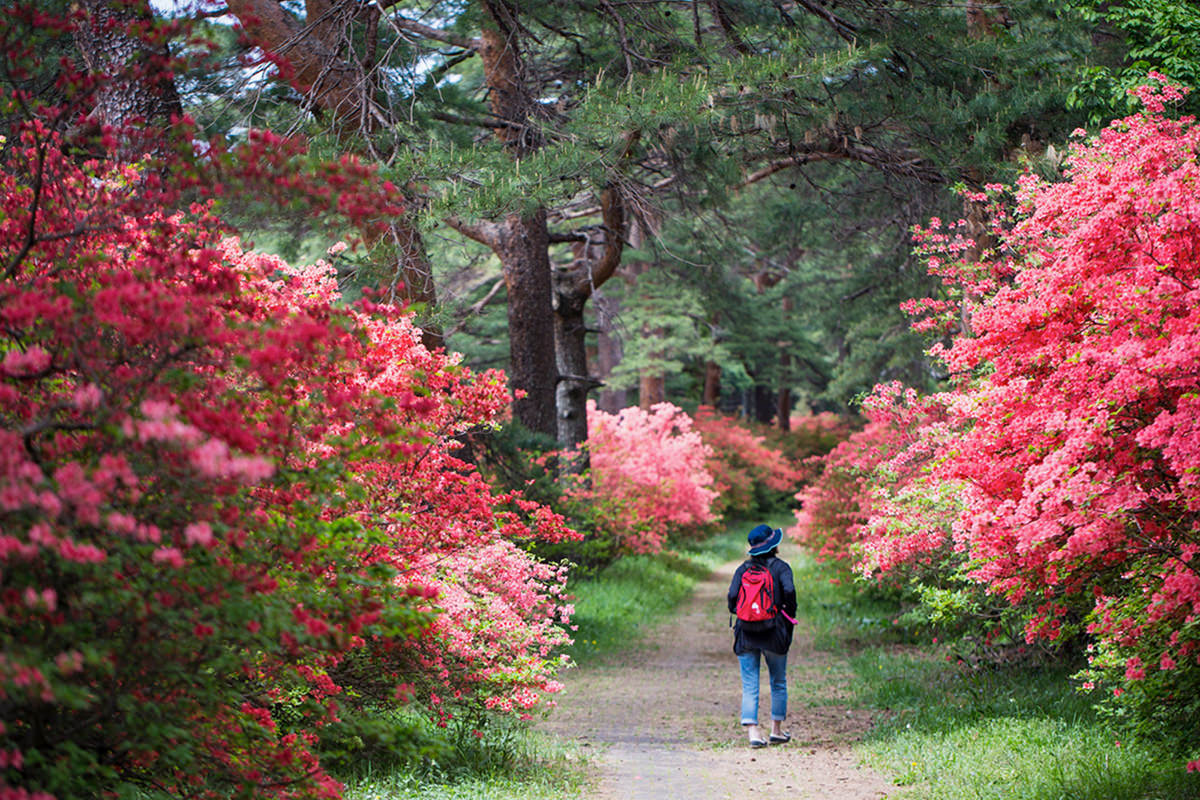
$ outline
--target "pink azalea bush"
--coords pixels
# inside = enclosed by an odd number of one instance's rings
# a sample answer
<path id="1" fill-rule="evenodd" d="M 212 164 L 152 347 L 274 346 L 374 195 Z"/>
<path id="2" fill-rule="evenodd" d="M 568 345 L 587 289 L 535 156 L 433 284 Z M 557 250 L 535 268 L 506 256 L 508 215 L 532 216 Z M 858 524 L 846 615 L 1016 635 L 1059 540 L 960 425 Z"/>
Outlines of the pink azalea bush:
<path id="1" fill-rule="evenodd" d="M 335 796 L 338 786 L 325 777 L 311 745 L 344 704 L 418 697 L 434 706 L 471 698 L 489 708 L 526 714 L 544 693 L 556 691 L 554 649 L 566 641 L 562 570 L 537 563 L 514 542 L 571 535 L 556 515 L 511 496 L 495 496 L 471 468 L 453 457 L 450 435 L 507 413 L 508 394 L 499 374 L 474 376 L 443 354 L 425 351 L 408 317 L 381 308 L 377 317 L 340 306 L 328 266 L 296 271 L 274 258 L 248 253 L 206 226 L 128 204 L 123 181 L 77 168 L 35 129 L 26 140 L 42 147 L 44 181 L 35 207 L 23 151 L 2 177 L 8 205 L 0 252 L 11 271 L 1 285 L 0 506 L 5 649 L 0 684 L 10 709 L 2 730 L 7 790 L 35 786 L 59 797 L 92 796 L 99 787 L 131 781 L 187 786 L 203 795 Z M 82 215 L 114 221 L 97 232 L 69 237 Z M 368 654 L 378 670 L 365 678 L 350 667 Z M 287 733 L 272 714 L 290 696 Z M 31 228 L 43 238 L 25 248 Z"/>
<path id="2" fill-rule="evenodd" d="M 812 550 L 819 559 L 836 561 L 850 567 L 863 556 L 858 547 L 866 534 L 868 522 L 884 501 L 884 487 L 898 489 L 907 486 L 920 469 L 923 461 L 908 453 L 908 448 L 918 442 L 922 428 L 941 416 L 937 404 L 918 397 L 916 392 L 897 383 L 877 386 L 861 407 L 866 424 L 823 456 L 814 457 L 808 464 L 815 473 L 809 483 L 795 495 L 801 506 L 795 511 L 796 523 L 786 532 L 790 537 Z"/>
<path id="3" fill-rule="evenodd" d="M 717 519 L 713 504 L 718 496 L 706 464 L 712 453 L 686 413 L 670 403 L 660 403 L 645 411 L 637 407 L 626 408 L 614 415 L 599 410 L 592 402 L 588 407 L 590 474 L 591 485 L 579 487 L 571 492 L 575 500 L 593 508 L 592 518 L 605 527 L 603 534 L 616 540 L 624 551 L 636 553 L 658 552 L 671 532 L 687 535 L 699 534 Z"/>
<path id="4" fill-rule="evenodd" d="M 1016 278 L 982 303 L 971 319 L 978 337 L 957 339 L 944 358 L 955 372 L 988 365 L 990 375 L 964 391 L 963 405 L 973 424 L 948 468 L 948 476 L 966 482 L 965 511 L 954 532 L 977 564 L 971 576 L 1018 601 L 1030 594 L 1041 601 L 1026 630 L 1030 637 L 1058 637 L 1076 597 L 1085 597 L 1091 609 L 1085 625 L 1102 650 L 1093 667 L 1112 689 L 1127 692 L 1129 707 L 1156 720 L 1196 721 L 1192 702 L 1200 677 L 1200 640 L 1196 635 L 1200 585 L 1196 556 L 1200 549 L 1200 428 L 1196 425 L 1200 387 L 1200 289 L 1200 173 L 1195 158 L 1200 136 L 1193 119 L 1171 120 L 1162 113 L 1182 92 L 1161 81 L 1139 91 L 1147 111 L 1112 124 L 1095 140 L 1075 144 L 1064 183 L 1023 180 L 1017 195 L 1024 215 L 1005 243 L 1018 260 Z M 1153 673 L 1154 691 L 1144 682 Z"/>

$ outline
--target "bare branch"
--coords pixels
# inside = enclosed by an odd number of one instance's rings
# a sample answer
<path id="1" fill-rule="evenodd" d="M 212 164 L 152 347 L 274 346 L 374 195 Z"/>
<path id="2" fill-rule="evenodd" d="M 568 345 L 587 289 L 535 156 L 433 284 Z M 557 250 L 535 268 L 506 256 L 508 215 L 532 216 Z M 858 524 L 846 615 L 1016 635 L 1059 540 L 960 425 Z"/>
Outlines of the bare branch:
<path id="1" fill-rule="evenodd" d="M 494 298 L 505 283 L 504 278 L 499 278 L 493 284 L 485 296 L 470 306 L 466 311 L 462 319 L 444 334 L 447 338 L 456 333 L 464 327 L 469 319 L 479 314 Z"/>
<path id="2" fill-rule="evenodd" d="M 847 158 L 845 153 L 826 151 L 799 153 L 793 156 L 776 160 L 748 175 L 741 181 L 735 185 L 734 189 L 741 189 L 788 168 L 814 162 Z"/>
<path id="3" fill-rule="evenodd" d="M 738 33 L 728 11 L 721 0 L 709 0 L 709 5 L 722 34 L 731 47 L 737 52 L 744 55 L 749 55 L 752 51 Z"/>
<path id="4" fill-rule="evenodd" d="M 429 114 L 433 118 L 447 123 L 496 129 L 523 129 L 528 126 L 495 117 L 470 117 L 437 111 Z"/>
<path id="5" fill-rule="evenodd" d="M 500 246 L 499 226 L 494 223 L 485 221 L 476 223 L 467 223 L 454 215 L 445 219 L 446 224 L 463 235 L 494 250 Z"/>
<path id="6" fill-rule="evenodd" d="M 391 24 L 400 29 L 419 36 L 459 47 L 465 50 L 477 51 L 481 44 L 480 39 L 461 36 L 397 15 L 391 15 L 387 18 Z M 391 7 L 392 3 L 380 3 L 381 8 Z"/>
<path id="7" fill-rule="evenodd" d="M 822 5 L 810 0 L 797 0 L 798 4 L 813 14 L 823 19 L 831 25 L 837 35 L 846 41 L 853 43 L 857 41 L 857 27 L 841 18 Z"/>

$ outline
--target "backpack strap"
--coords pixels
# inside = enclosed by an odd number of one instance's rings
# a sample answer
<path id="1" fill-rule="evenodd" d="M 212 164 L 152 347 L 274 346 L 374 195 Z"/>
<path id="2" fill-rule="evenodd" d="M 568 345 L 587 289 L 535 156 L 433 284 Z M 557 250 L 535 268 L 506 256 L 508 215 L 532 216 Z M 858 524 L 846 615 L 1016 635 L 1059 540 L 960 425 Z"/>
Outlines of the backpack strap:
<path id="1" fill-rule="evenodd" d="M 779 602 L 776 603 L 779 614 L 793 625 L 797 625 L 797 620 L 789 615 L 783 608 L 782 597 Z M 767 563 L 768 569 L 777 561 L 781 560 L 777 556 L 773 556 Z M 775 581 L 777 591 L 782 593 L 782 581 Z"/>

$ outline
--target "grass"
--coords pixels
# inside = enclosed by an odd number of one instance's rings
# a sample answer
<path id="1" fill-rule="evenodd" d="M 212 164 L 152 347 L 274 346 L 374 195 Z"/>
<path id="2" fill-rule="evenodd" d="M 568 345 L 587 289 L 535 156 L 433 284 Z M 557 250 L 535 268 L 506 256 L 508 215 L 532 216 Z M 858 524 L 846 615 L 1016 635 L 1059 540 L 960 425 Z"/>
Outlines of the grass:
<path id="1" fill-rule="evenodd" d="M 860 595 L 848 579 L 794 551 L 787 554 L 795 572 L 800 616 L 814 629 L 816 647 L 839 656 L 838 679 L 848 686 L 852 703 L 878 711 L 878 723 L 858 748 L 862 759 L 898 784 L 897 798 L 912 800 L 1182 800 L 1200 797 L 1200 775 L 1186 773 L 1182 759 L 1153 744 L 1128 737 L 1092 709 L 1089 698 L 1071 690 L 1068 666 L 971 670 L 946 661 L 947 649 L 930 641 L 918 642 L 893 622 L 900 612 L 894 600 Z M 586 762 L 568 746 L 522 727 L 492 726 L 481 740 L 465 735 L 466 728 L 439 733 L 445 746 L 434 757 L 401 768 L 361 763 L 346 780 L 348 800 L 543 800 L 582 797 L 586 784 Z M 630 643 L 644 626 L 670 614 L 716 566 L 744 555 L 746 526 L 738 525 L 704 543 L 681 545 L 660 555 L 625 558 L 593 574 L 572 579 L 578 629 L 571 655 L 581 663 Z"/>
<path id="2" fill-rule="evenodd" d="M 946 661 L 947 649 L 931 642 L 915 643 L 891 623 L 899 609 L 887 600 L 860 597 L 844 578 L 839 586 L 834 572 L 805 558 L 793 559 L 802 613 L 816 628 L 818 647 L 844 656 L 852 673 L 853 702 L 880 711 L 880 721 L 860 746 L 860 756 L 903 788 L 898 797 L 922 800 L 1182 800 L 1200 797 L 1200 775 L 1187 773 L 1182 758 L 1154 744 L 1129 738 L 1096 713 L 1089 698 L 1073 691 L 1068 677 L 1073 670 L 1065 665 L 972 669 Z"/>
<path id="3" fill-rule="evenodd" d="M 336 777 L 346 784 L 345 799 L 350 800 L 451 800 L 473 798 L 484 800 L 546 800 L 581 797 L 586 781 L 586 765 L 577 748 L 541 735 L 519 722 L 502 719 L 451 721 L 445 729 L 420 716 L 410 712 L 402 724 L 416 728 L 421 755 L 379 760 L 360 759 Z"/>

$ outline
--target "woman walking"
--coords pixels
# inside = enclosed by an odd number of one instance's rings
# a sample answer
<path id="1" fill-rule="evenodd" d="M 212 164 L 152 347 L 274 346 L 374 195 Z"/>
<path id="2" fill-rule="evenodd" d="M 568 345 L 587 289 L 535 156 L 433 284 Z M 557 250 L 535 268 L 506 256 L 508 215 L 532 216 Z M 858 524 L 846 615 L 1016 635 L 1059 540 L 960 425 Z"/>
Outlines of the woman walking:
<path id="1" fill-rule="evenodd" d="M 734 652 L 739 657 L 742 688 L 741 723 L 747 731 L 751 748 L 786 743 L 791 737 L 781 729 L 787 710 L 786 662 L 795 624 L 796 594 L 791 567 L 777 555 L 783 532 L 760 524 L 750 531 L 748 538 L 750 558 L 738 568 L 731 582 L 728 594 L 728 609 L 736 618 L 734 629 Z M 771 731 L 766 737 L 758 724 L 760 657 L 767 663 L 771 701 Z"/>

